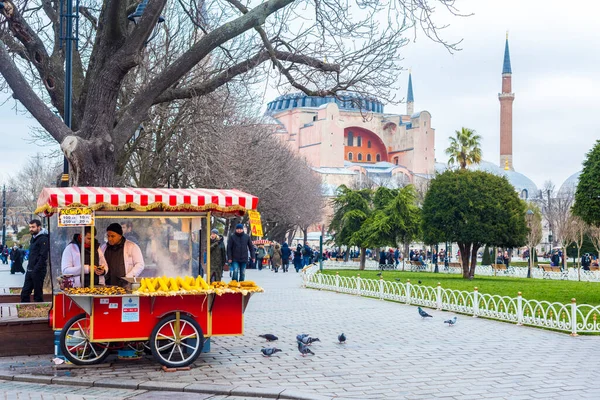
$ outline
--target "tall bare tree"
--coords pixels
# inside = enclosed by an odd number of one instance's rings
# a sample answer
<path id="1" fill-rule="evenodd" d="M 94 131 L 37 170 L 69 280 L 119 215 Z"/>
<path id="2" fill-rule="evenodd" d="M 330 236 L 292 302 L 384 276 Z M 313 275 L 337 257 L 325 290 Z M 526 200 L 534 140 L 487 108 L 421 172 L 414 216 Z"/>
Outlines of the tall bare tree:
<path id="1" fill-rule="evenodd" d="M 589 226 L 589 236 L 595 248 L 597 257 L 600 258 L 600 226 Z"/>
<path id="2" fill-rule="evenodd" d="M 532 263 L 534 259 L 534 254 L 537 245 L 541 242 L 542 238 L 542 215 L 540 210 L 538 206 L 532 202 L 528 202 L 528 210 L 526 214 L 527 224 L 529 230 L 527 236 L 527 245 L 529 249 L 528 277 L 531 277 L 531 271 Z"/>
<path id="3" fill-rule="evenodd" d="M 581 249 L 583 245 L 586 236 L 588 232 L 588 225 L 579 217 L 572 214 L 570 218 L 569 235 L 572 244 L 573 242 L 577 248 L 577 256 L 578 276 L 578 280 L 580 280 L 581 268 L 581 262 L 580 264 L 581 256 Z"/>
<path id="4" fill-rule="evenodd" d="M 441 38 L 434 20 L 435 4 L 458 16 L 454 0 L 417 0 L 357 1 L 351 4 L 340 0 L 322 0 L 311 2 L 288 0 L 267 0 L 251 5 L 235 0 L 181 0 L 167 4 L 167 0 L 149 0 L 140 20 L 131 23 L 128 17 L 136 8 L 140 0 L 105 0 L 100 3 L 83 0 L 78 10 L 59 10 L 59 0 L 34 0 L 18 3 L 11 0 L 4 0 L 0 15 L 0 73 L 4 79 L 0 84 L 18 100 L 60 146 L 70 164 L 72 185 L 114 185 L 118 165 L 128 143 L 154 107 L 186 99 L 202 97 L 233 81 L 259 82 L 274 78 L 278 87 L 290 87 L 315 96 L 334 96 L 341 91 L 354 91 L 393 101 L 400 67 L 398 53 L 410 41 L 405 34 L 420 31 L 451 51 L 456 49 L 456 43 L 448 43 Z M 71 14 L 80 11 L 81 44 L 73 55 L 73 126 L 67 127 L 53 110 L 64 117 L 65 46 L 60 47 L 61 29 L 61 13 Z M 169 58 L 150 71 L 139 66 L 153 61 L 165 48 L 166 43 L 175 49 Z M 151 41 L 161 14 L 166 18 L 165 26 L 171 40 L 167 43 L 161 33 Z M 122 90 L 126 82 L 134 82 L 132 90 Z M 199 67 L 205 68 L 203 74 L 191 74 Z"/>
<path id="5" fill-rule="evenodd" d="M 553 199 L 552 197 L 548 209 L 548 216 L 556 242 L 560 244 L 563 252 L 562 267 L 565 268 L 566 253 L 567 247 L 571 242 L 571 223 L 572 219 L 571 209 L 574 199 L 574 192 L 571 190 L 560 191 Z"/>

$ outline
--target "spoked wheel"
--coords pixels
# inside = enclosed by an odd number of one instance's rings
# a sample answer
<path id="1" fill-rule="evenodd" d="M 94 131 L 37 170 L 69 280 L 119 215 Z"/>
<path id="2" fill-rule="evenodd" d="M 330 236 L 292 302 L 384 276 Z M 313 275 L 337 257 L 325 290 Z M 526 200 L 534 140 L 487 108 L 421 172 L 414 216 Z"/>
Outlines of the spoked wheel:
<path id="1" fill-rule="evenodd" d="M 65 325 L 61 332 L 60 339 L 60 345 L 63 355 L 71 362 L 76 365 L 90 365 L 100 363 L 109 355 L 109 343 L 91 343 L 89 338 L 90 330 L 90 319 L 89 315 L 82 313 L 70 319 Z"/>
<path id="2" fill-rule="evenodd" d="M 161 319 L 158 324 L 154 327 L 150 337 L 150 345 L 154 358 L 163 365 L 170 368 L 176 368 L 188 366 L 194 362 L 200 354 L 204 343 L 204 338 L 202 330 L 198 323 L 192 318 L 186 315 L 180 315 L 178 320 L 176 314 L 171 314 Z"/>

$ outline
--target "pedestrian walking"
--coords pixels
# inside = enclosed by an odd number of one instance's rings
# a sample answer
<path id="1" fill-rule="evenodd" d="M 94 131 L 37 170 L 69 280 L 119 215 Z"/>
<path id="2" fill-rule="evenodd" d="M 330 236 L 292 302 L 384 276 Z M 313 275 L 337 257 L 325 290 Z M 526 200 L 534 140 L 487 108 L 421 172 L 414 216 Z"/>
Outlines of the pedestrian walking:
<path id="1" fill-rule="evenodd" d="M 262 270 L 263 266 L 263 260 L 266 255 L 266 252 L 263 244 L 259 244 L 257 249 L 256 252 L 256 267 L 258 270 Z"/>
<path id="2" fill-rule="evenodd" d="M 294 252 L 293 261 L 294 267 L 297 273 L 302 269 L 302 245 L 298 244 Z"/>
<path id="3" fill-rule="evenodd" d="M 281 248 L 281 254 L 282 262 L 283 272 L 288 272 L 289 266 L 290 258 L 292 254 L 291 250 L 286 242 L 284 242 Z"/>
<path id="4" fill-rule="evenodd" d="M 29 258 L 24 284 L 21 293 L 21 303 L 30 302 L 30 297 L 33 291 L 34 302 L 43 302 L 43 283 L 46 275 L 49 250 L 49 240 L 48 231 L 42 227 L 40 220 L 35 219 L 30 221 L 29 225 L 30 233 L 32 236 L 30 243 Z"/>
<path id="5" fill-rule="evenodd" d="M 232 273 L 232 279 L 236 281 L 240 282 L 245 280 L 245 273 L 249 258 L 248 257 L 249 253 L 251 256 L 251 262 L 254 262 L 255 249 L 249 236 L 244 232 L 244 228 L 242 224 L 237 224 L 234 233 L 230 235 L 227 245 L 227 257 Z"/>
<path id="6" fill-rule="evenodd" d="M 271 258 L 273 271 L 277 273 L 282 264 L 282 253 L 280 245 L 277 242 L 273 247 L 273 254 Z"/>

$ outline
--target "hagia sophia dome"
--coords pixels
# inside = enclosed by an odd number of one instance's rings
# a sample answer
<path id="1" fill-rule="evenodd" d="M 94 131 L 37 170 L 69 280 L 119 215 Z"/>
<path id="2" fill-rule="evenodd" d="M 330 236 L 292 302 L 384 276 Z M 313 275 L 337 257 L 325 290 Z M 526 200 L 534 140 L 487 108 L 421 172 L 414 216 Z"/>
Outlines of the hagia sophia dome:
<path id="1" fill-rule="evenodd" d="M 579 180 L 580 174 L 581 176 L 582 171 L 578 171 L 566 179 L 561 186 L 558 191 L 558 194 L 562 194 L 568 192 L 572 192 L 574 193 L 577 187 Z"/>
<path id="2" fill-rule="evenodd" d="M 504 176 L 514 186 L 515 190 L 519 193 L 519 197 L 523 199 L 528 199 L 537 194 L 538 189 L 534 182 L 525 175 L 513 170 L 500 168 L 498 165 L 488 161 L 483 160 L 478 164 L 470 165 L 468 169 L 488 172 L 498 176 Z M 448 165 L 441 163 L 436 163 L 435 166 L 436 172 L 441 173 L 448 169 Z"/>

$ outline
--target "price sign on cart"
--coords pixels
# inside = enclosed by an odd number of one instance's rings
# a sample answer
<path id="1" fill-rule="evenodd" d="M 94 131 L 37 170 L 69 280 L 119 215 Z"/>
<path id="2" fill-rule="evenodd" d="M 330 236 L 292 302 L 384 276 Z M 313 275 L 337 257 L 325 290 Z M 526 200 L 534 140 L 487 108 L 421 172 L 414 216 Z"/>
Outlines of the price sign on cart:
<path id="1" fill-rule="evenodd" d="M 263 237 L 263 233 L 261 221 L 260 213 L 256 211 L 249 210 L 248 213 L 250 223 L 251 227 L 251 232 L 252 236 Z"/>
<path id="2" fill-rule="evenodd" d="M 58 218 L 58 226 L 61 227 L 90 226 L 94 226 L 94 211 L 89 208 L 83 207 L 78 207 L 76 208 L 63 208 L 59 209 Z"/>

